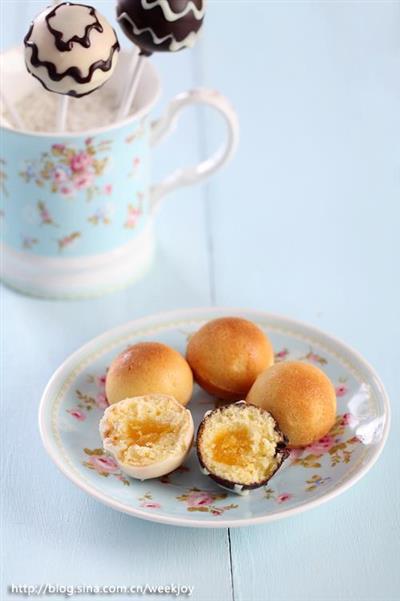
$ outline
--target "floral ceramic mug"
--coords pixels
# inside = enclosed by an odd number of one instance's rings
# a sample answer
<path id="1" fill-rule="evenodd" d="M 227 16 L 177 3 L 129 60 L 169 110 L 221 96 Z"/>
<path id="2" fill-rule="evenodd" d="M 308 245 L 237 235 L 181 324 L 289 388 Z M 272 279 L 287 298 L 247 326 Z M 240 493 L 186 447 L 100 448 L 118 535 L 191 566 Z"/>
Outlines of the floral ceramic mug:
<path id="1" fill-rule="evenodd" d="M 153 221 L 155 211 L 164 196 L 177 187 L 193 184 L 207 177 L 225 163 L 233 153 L 238 139 L 237 118 L 228 101 L 216 91 L 201 89 L 192 90 L 176 97 L 159 120 L 150 122 L 149 114 L 159 95 L 160 84 L 153 66 L 148 62 L 143 75 L 135 113 L 122 121 L 90 131 L 74 133 L 40 133 L 16 130 L 2 119 L 1 193 L 2 249 L 2 279 L 11 286 L 30 294 L 54 297 L 76 297 L 101 293 L 120 286 L 139 277 L 150 265 L 154 250 Z M 195 166 L 179 170 L 157 185 L 152 185 L 150 178 L 151 148 L 171 130 L 181 109 L 195 103 L 211 105 L 221 113 L 227 123 L 227 138 L 223 146 L 215 155 Z M 7 85 L 8 102 L 15 103 L 38 83 L 27 75 L 20 50 L 14 49 L 2 55 L 1 66 Z M 119 59 L 120 70 L 109 84 L 121 87 L 126 56 Z"/>

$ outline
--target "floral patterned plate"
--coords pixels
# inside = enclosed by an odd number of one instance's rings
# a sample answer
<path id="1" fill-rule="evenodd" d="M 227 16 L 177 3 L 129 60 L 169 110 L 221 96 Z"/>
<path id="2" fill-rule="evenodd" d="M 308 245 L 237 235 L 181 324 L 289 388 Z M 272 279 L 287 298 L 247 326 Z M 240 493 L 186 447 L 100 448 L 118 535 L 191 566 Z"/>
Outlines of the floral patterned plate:
<path id="1" fill-rule="evenodd" d="M 199 309 L 158 315 L 125 324 L 94 339 L 69 357 L 50 380 L 41 402 L 39 419 L 42 439 L 48 453 L 64 474 L 82 489 L 107 505 L 140 518 L 175 525 L 202 527 L 235 527 L 271 521 L 310 509 L 346 490 L 360 479 L 376 461 L 386 441 L 390 417 L 389 402 L 381 382 L 371 367 L 356 353 L 340 342 L 314 328 L 285 318 L 248 310 Z M 239 315 L 254 321 L 269 334 L 276 351 L 275 360 L 299 359 L 316 364 L 326 372 L 335 385 L 338 403 L 338 417 L 331 432 L 313 445 L 293 451 L 281 469 L 266 486 L 243 497 L 224 491 L 199 471 L 196 455 L 193 449 L 184 464 L 176 471 L 162 478 L 140 482 L 123 476 L 113 459 L 103 453 L 98 427 L 102 413 L 107 404 L 104 392 L 105 375 L 112 358 L 128 345 L 143 340 L 156 340 L 169 344 L 184 353 L 188 337 L 208 320 L 221 315 Z M 217 405 L 218 401 L 197 387 L 189 406 L 197 424 L 206 411 Z"/>

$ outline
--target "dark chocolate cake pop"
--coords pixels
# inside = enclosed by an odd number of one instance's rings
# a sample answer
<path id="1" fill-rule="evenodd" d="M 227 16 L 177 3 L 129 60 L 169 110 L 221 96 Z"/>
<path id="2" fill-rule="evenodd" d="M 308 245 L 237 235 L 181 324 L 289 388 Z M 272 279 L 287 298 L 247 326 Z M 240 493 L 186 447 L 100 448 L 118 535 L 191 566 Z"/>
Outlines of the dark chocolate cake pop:
<path id="1" fill-rule="evenodd" d="M 203 21 L 205 10 L 205 0 L 117 0 L 117 13 L 119 24 L 128 38 L 140 48 L 142 54 L 149 56 L 154 52 L 161 51 L 173 52 L 193 46 L 196 40 Z"/>
<path id="2" fill-rule="evenodd" d="M 46 89 L 56 93 L 79 97 L 89 93 L 101 86 L 112 75 L 118 59 L 119 44 L 114 30 L 103 16 L 90 6 L 66 2 L 48 8 L 38 15 L 32 24 L 25 38 L 25 60 L 28 71 L 41 82 Z"/>

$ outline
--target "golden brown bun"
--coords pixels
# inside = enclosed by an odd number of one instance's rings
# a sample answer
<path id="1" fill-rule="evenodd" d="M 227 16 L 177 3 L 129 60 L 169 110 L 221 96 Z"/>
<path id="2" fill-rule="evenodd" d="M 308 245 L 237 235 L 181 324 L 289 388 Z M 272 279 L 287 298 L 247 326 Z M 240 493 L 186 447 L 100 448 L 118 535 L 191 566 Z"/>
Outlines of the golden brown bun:
<path id="1" fill-rule="evenodd" d="M 113 404 L 127 398 L 152 394 L 163 394 L 175 397 L 182 405 L 186 405 L 191 398 L 193 387 L 193 377 L 190 367 L 182 355 L 166 345 L 156 342 L 144 342 L 133 345 L 121 353 L 112 363 L 106 376 L 106 396 L 109 403 Z"/>
<path id="2" fill-rule="evenodd" d="M 259 376 L 250 391 L 246 399 L 247 402 L 261 407 L 269 411 L 277 421 L 282 432 L 287 436 L 291 447 L 305 446 L 319 439 L 329 432 L 335 421 L 336 413 L 336 396 L 334 387 L 328 377 L 318 367 L 298 361 L 290 361 L 276 364 Z"/>
<path id="3" fill-rule="evenodd" d="M 226 400 L 240 400 L 244 398 L 257 377 L 262 371 L 273 364 L 274 357 L 271 343 L 264 333 L 253 323 L 245 319 L 233 317 L 217 318 L 207 323 L 190 338 L 187 349 L 186 357 L 194 373 L 195 378 L 199 385 L 211 394 Z"/>

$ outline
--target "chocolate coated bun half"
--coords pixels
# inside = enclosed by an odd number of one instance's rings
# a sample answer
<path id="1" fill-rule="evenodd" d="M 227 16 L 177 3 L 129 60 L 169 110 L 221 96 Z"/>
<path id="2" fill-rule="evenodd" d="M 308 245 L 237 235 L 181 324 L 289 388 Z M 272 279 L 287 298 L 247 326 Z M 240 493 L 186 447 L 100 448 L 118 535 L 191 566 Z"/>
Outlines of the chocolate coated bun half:
<path id="1" fill-rule="evenodd" d="M 207 413 L 203 419 L 198 430 L 197 439 L 197 452 L 202 472 L 223 487 L 239 494 L 246 494 L 252 489 L 258 488 L 266 484 L 277 471 L 289 453 L 286 447 L 286 440 L 272 415 L 264 409 L 241 402 L 223 406 Z"/>
<path id="2" fill-rule="evenodd" d="M 210 394 L 224 400 L 235 401 L 245 398 L 258 375 L 273 364 L 274 358 L 272 345 L 268 338 L 262 330 L 252 322 L 242 318 L 234 317 L 223 317 L 208 322 L 192 335 L 187 346 L 186 358 L 193 371 L 195 379 L 200 386 Z"/>
<path id="3" fill-rule="evenodd" d="M 334 387 L 324 372 L 315 366 L 299 361 L 289 361 L 276 364 L 261 374 L 254 383 L 246 399 L 247 402 L 271 412 L 277 420 L 283 432 L 288 439 L 290 447 L 299 447 L 306 446 L 318 440 L 328 433 L 334 424 L 336 416 L 336 396 Z"/>

